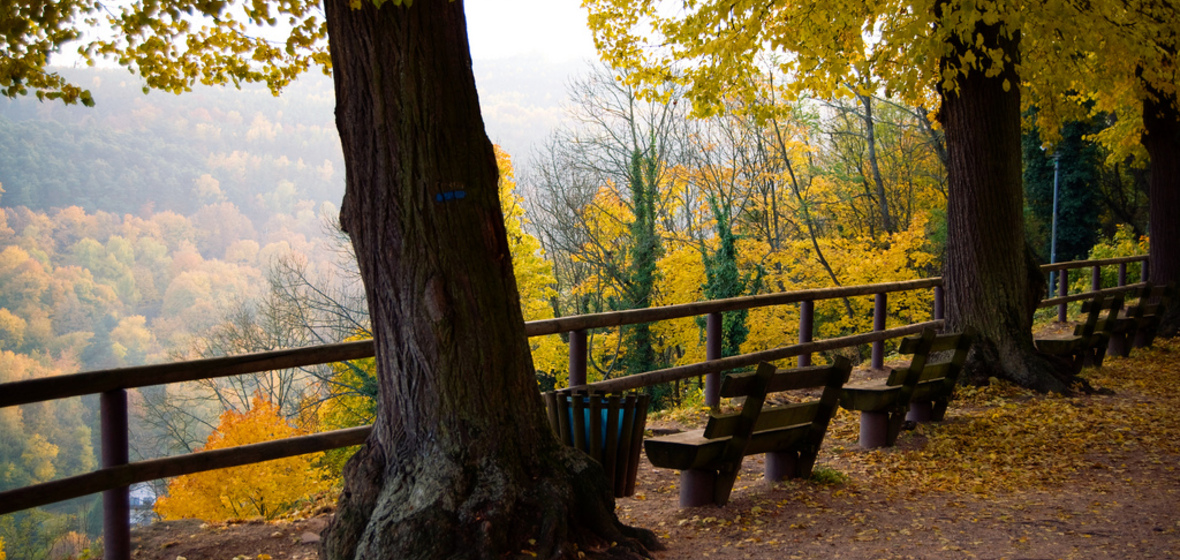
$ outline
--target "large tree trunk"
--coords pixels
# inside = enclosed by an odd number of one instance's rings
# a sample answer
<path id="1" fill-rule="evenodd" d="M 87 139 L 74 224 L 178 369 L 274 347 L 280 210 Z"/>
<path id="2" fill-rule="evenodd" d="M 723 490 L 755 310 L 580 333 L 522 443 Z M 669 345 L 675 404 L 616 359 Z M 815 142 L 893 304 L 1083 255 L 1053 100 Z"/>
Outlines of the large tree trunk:
<path id="1" fill-rule="evenodd" d="M 1019 35 L 1004 36 L 997 25 L 978 23 L 975 28 L 989 49 L 1000 49 L 1009 57 L 1000 73 L 989 78 L 981 67 L 958 79 L 957 92 L 943 86 L 941 118 L 945 131 L 949 165 L 948 230 L 944 278 L 948 304 L 947 321 L 953 331 L 972 326 L 980 333 L 966 368 L 969 379 L 1000 377 L 1040 391 L 1068 392 L 1071 388 L 1034 349 L 1031 331 L 1032 316 L 1041 291 L 1039 284 L 1029 280 L 1041 275 L 1026 254 L 1022 204 L 1021 129 L 1019 80 L 1014 67 L 1019 58 Z M 959 54 L 967 52 L 975 38 L 974 34 L 965 41 L 952 37 L 953 54 L 942 62 L 943 67 L 960 65 Z"/>
<path id="2" fill-rule="evenodd" d="M 497 193 L 497 170 L 492 146 L 485 135 L 472 73 L 462 2 L 419 0 L 410 7 L 366 2 L 352 10 L 349 0 L 325 1 L 337 99 L 337 121 L 346 162 L 347 184 L 340 220 L 353 242 L 370 307 L 380 387 L 378 413 L 371 437 L 345 468 L 345 487 L 321 552 L 329 559 L 500 558 L 530 550 L 543 558 L 590 556 L 634 557 L 645 554 L 644 543 L 655 545 L 652 533 L 633 530 L 619 524 L 601 467 L 580 453 L 560 444 L 547 426 L 534 376 Z"/>
<path id="3" fill-rule="evenodd" d="M 1150 219 L 1150 273 L 1150 280 L 1157 284 L 1172 282 L 1180 283 L 1180 112 L 1175 95 L 1168 96 L 1150 86 L 1143 104 L 1143 116 L 1146 133 L 1141 140 L 1150 157 L 1151 165 L 1149 189 Z M 1180 326 L 1180 301 L 1170 306 L 1160 325 L 1160 333 L 1166 336 L 1174 336 Z"/>

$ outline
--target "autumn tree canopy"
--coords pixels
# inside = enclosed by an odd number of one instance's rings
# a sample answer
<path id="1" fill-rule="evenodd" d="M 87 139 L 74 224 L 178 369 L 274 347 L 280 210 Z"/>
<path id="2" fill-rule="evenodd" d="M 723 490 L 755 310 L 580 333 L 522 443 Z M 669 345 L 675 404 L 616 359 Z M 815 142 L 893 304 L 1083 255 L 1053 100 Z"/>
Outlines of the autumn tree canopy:
<path id="1" fill-rule="evenodd" d="M 155 510 L 165 519 L 195 518 L 211 521 L 221 521 L 257 517 L 272 519 L 289 510 L 297 501 L 310 499 L 313 494 L 327 488 L 326 472 L 316 464 L 321 454 L 311 454 L 240 466 L 222 470 L 196 473 L 175 478 L 170 482 L 168 495 L 157 500 Z M 221 415 L 220 422 L 201 450 L 214 450 L 304 435 L 305 431 L 292 426 L 280 415 L 278 406 L 256 395 L 251 401 L 249 410 L 243 412 L 227 411 Z"/>
<path id="2" fill-rule="evenodd" d="M 826 98 L 882 91 L 918 106 L 937 107 L 935 114 L 946 131 L 950 190 L 948 200 L 948 237 L 945 275 L 951 327 L 975 326 L 983 335 L 969 366 L 978 373 L 1001 375 L 1040 389 L 1067 390 L 1068 382 L 1033 355 L 1029 326 L 1041 280 L 1027 260 L 1021 219 L 1020 160 L 1019 148 L 1022 101 L 1066 98 L 1095 90 L 1066 83 L 1086 78 L 1058 61 L 1063 57 L 1096 57 L 1097 45 L 1077 38 L 1098 41 L 1131 21 L 1143 21 L 1146 34 L 1164 34 L 1158 11 L 1142 9 L 1110 19 L 1060 0 L 1028 5 L 1002 1 L 964 2 L 925 0 L 910 2 L 856 1 L 819 3 L 767 2 L 706 2 L 684 5 L 656 0 L 593 0 L 587 3 L 598 49 L 636 85 L 648 87 L 674 79 L 687 85 L 697 113 L 715 113 L 729 97 L 751 102 L 768 75 L 784 75 L 791 93 Z M 1174 63 L 1164 60 L 1163 73 L 1155 69 L 1161 40 L 1136 49 L 1136 57 L 1144 66 L 1136 71 L 1151 84 L 1174 79 Z M 1038 93 L 1021 100 L 1025 89 Z"/>

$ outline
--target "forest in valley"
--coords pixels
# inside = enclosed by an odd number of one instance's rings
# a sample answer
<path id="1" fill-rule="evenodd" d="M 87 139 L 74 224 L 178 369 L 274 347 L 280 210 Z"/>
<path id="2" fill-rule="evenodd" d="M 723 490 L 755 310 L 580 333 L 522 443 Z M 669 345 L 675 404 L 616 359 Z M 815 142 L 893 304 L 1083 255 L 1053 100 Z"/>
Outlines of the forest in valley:
<path id="1" fill-rule="evenodd" d="M 93 71 L 70 76 L 94 90 L 98 108 L 70 107 L 28 99 L 0 100 L 0 382 L 86 371 L 312 345 L 367 337 L 367 312 L 350 245 L 335 223 L 344 180 L 329 80 L 305 78 L 276 99 L 265 88 L 199 89 L 182 97 L 144 92 L 123 71 Z M 794 100 L 775 82 L 762 85 L 758 98 L 730 102 L 712 117 L 693 116 L 682 91 L 670 86 L 655 97 L 640 97 L 607 69 L 593 68 L 570 85 L 566 121 L 529 154 L 498 153 L 501 197 L 525 320 L 811 288 L 897 281 L 940 275 L 947 190 L 945 142 L 927 107 L 913 107 L 851 89 L 834 98 Z M 372 365 L 362 362 L 143 389 L 132 393 L 132 460 L 164 456 L 369 423 L 376 389 Z M 1133 155 L 1110 153 L 1092 138 L 1114 123 L 1101 116 L 1067 125 L 1050 151 L 1032 127 L 1024 134 L 1025 220 L 1034 249 L 1048 262 L 1055 162 L 1060 190 L 1056 261 L 1143 253 L 1146 233 L 1146 163 Z M 347 453 L 342 451 L 160 481 L 157 515 L 222 519 L 280 516 L 335 485 Z M 75 399 L 0 409 L 0 491 L 94 470 L 98 445 L 96 399 Z M 590 333 L 590 379 L 599 380 L 704 360 L 704 320 L 685 319 Z M 0 517 L 0 542 L 12 558 L 58 558 L 101 533 L 100 510 L 93 498 Z M 781 306 L 725 315 L 723 349 L 725 356 L 775 347 L 797 338 L 797 308 Z M 817 339 L 870 329 L 872 300 L 866 297 L 819 303 L 816 309 Z M 540 387 L 561 387 L 568 381 L 566 341 L 557 335 L 531 339 Z M 933 295 L 910 292 L 889 298 L 889 326 L 929 319 Z M 700 403 L 700 389 L 693 383 L 655 388 L 656 407 Z"/>

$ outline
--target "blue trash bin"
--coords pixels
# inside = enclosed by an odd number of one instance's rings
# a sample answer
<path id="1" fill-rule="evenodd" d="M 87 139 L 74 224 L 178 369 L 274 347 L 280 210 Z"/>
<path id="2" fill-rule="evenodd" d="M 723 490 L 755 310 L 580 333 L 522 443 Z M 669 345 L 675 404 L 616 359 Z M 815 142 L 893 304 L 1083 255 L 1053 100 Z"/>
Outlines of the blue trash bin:
<path id="1" fill-rule="evenodd" d="M 550 425 L 564 443 L 588 454 L 603 466 L 616 497 L 633 495 L 650 396 L 636 393 L 620 394 L 588 393 L 584 391 L 572 392 L 564 390 L 544 394 Z"/>

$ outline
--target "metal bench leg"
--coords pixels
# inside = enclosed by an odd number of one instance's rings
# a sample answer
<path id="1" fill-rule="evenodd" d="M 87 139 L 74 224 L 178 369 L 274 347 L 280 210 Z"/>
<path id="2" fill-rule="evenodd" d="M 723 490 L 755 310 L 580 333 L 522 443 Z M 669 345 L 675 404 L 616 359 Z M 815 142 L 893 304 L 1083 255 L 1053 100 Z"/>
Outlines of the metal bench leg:
<path id="1" fill-rule="evenodd" d="M 906 421 L 915 422 L 927 422 L 933 420 L 933 403 L 930 401 L 924 401 L 920 402 L 914 401 L 910 404 L 906 417 Z"/>
<path id="2" fill-rule="evenodd" d="M 862 448 L 868 449 L 885 446 L 888 442 L 889 413 L 885 412 L 861 412 L 860 425 L 860 434 L 859 443 Z"/>
<path id="3" fill-rule="evenodd" d="M 770 452 L 765 454 L 764 476 L 767 482 L 772 484 L 776 482 L 799 476 L 797 472 L 797 466 L 798 452 Z"/>
<path id="4" fill-rule="evenodd" d="M 681 508 L 695 507 L 713 504 L 717 475 L 716 471 L 696 470 L 682 470 L 680 476 L 680 485 L 679 504 Z"/>

